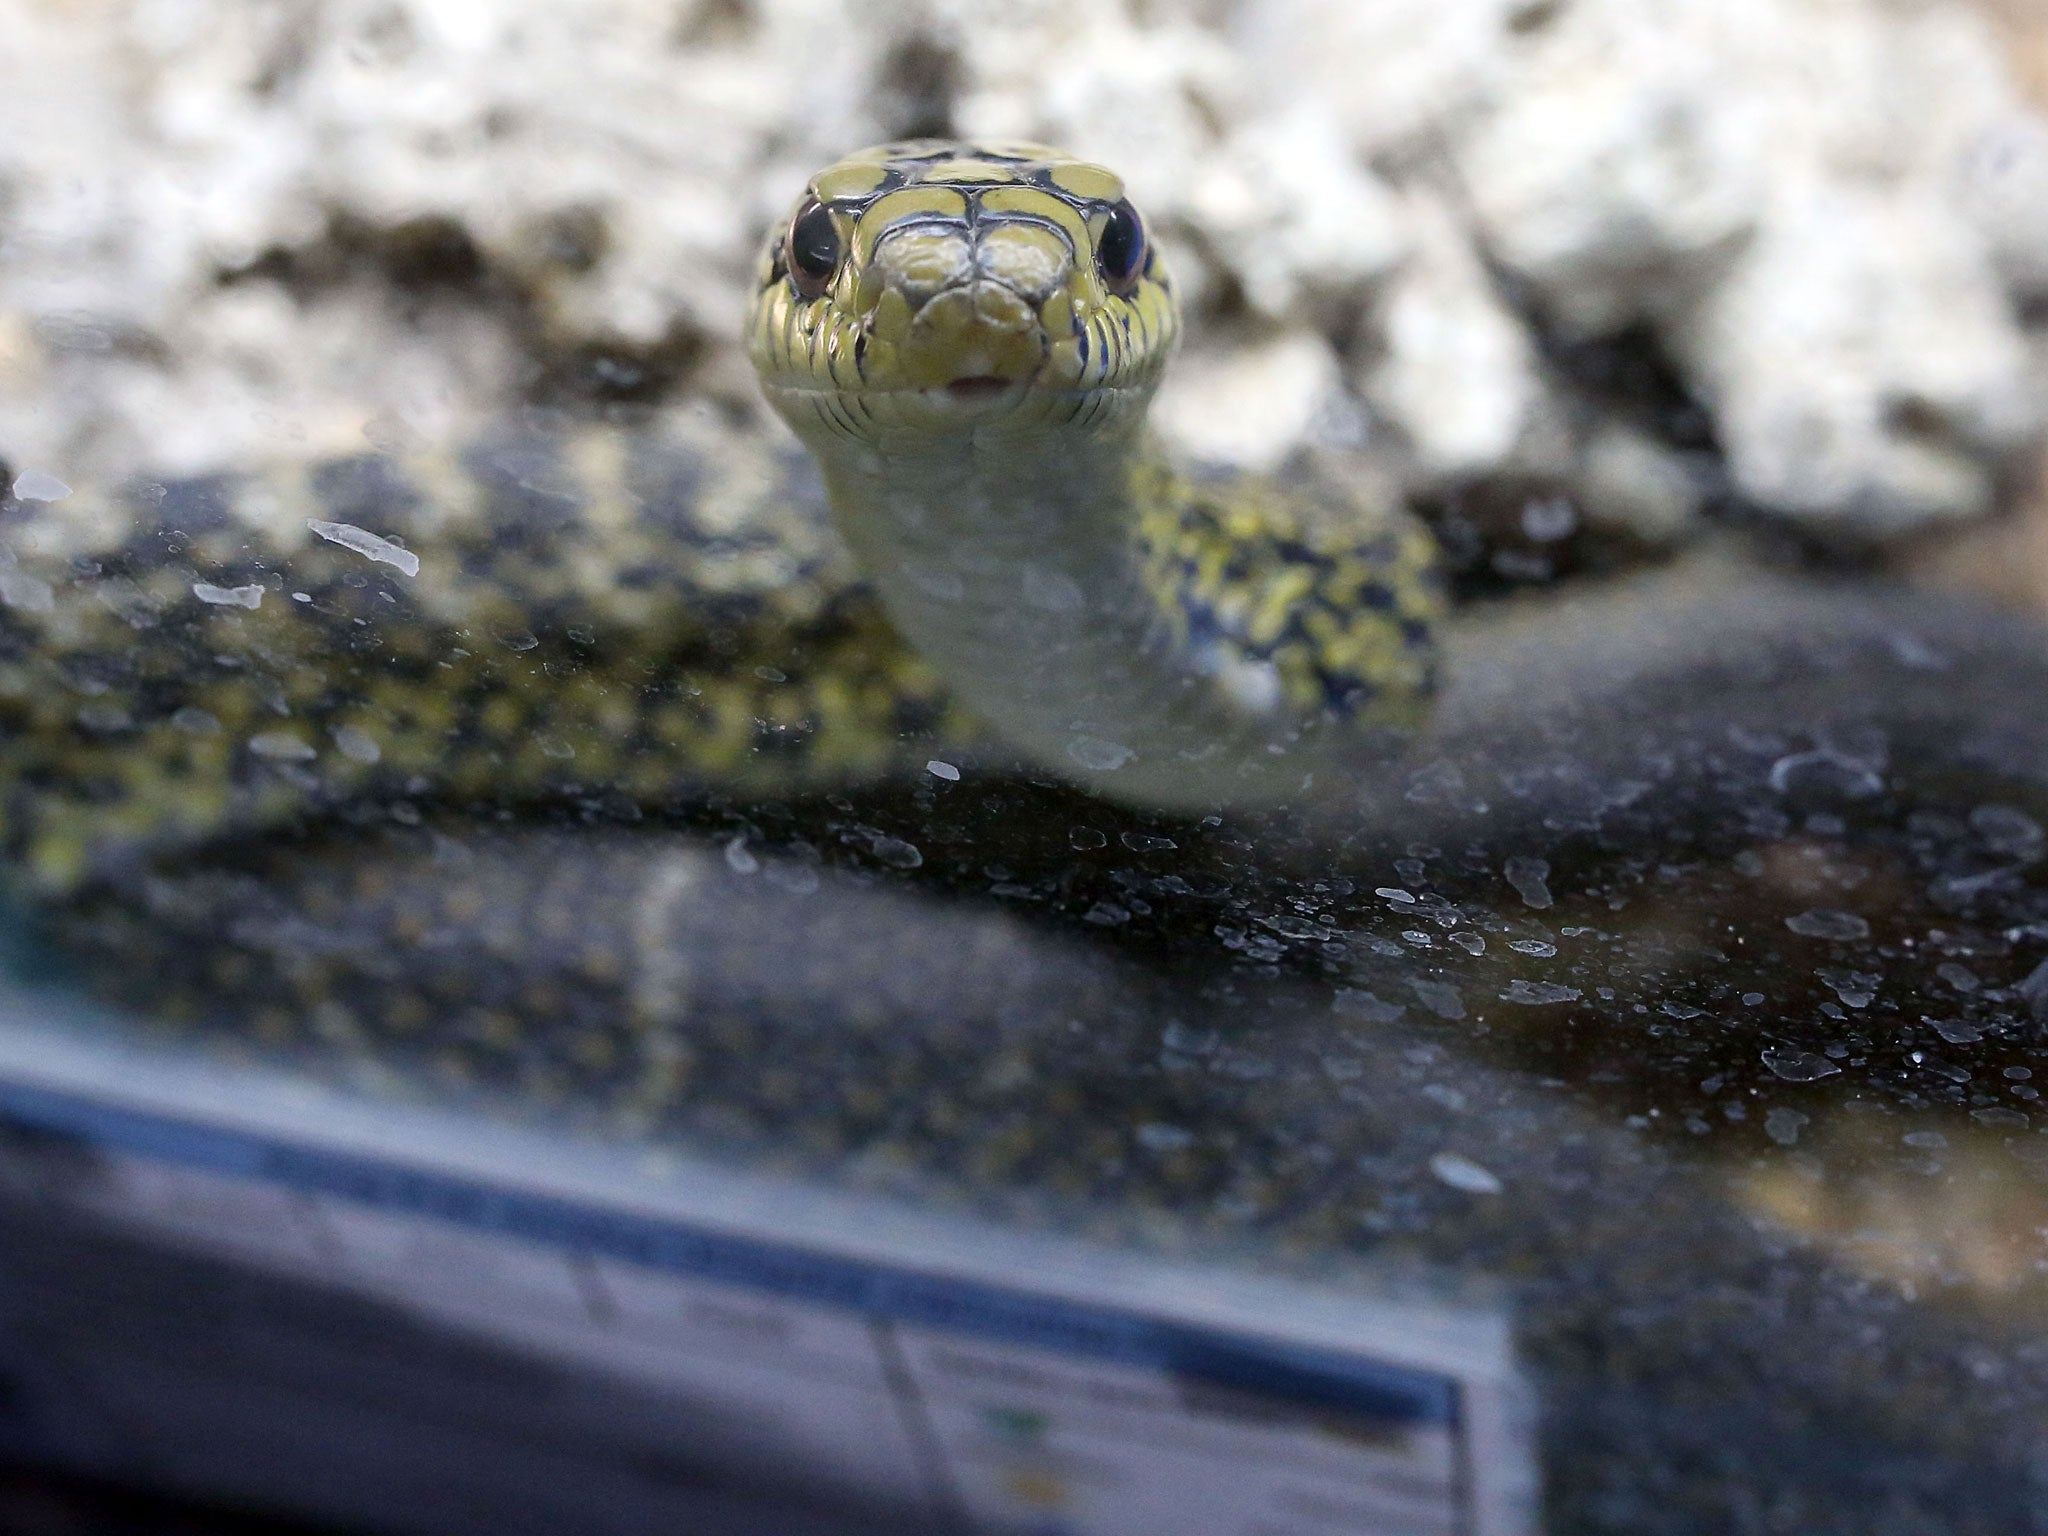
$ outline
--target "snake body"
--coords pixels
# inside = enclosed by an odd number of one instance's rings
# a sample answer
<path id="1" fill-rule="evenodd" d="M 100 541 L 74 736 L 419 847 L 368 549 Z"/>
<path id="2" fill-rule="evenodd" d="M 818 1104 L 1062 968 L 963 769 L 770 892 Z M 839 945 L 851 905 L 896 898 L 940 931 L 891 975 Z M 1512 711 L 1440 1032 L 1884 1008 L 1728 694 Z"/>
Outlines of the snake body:
<path id="1" fill-rule="evenodd" d="M 690 417 L 657 433 L 519 425 L 458 451 L 369 457 L 135 490 L 110 506 L 28 505 L 8 509 L 9 605 L 0 615 L 0 746 L 8 851 L 22 884 L 47 897 L 223 837 L 246 836 L 347 807 L 516 806 L 582 798 L 630 811 L 713 792 L 768 794 L 865 780 L 909 761 L 922 745 L 974 731 L 931 673 L 896 641 L 827 527 L 815 478 L 800 453 Z M 375 530 L 383 561 L 313 530 Z"/>
<path id="2" fill-rule="evenodd" d="M 1034 146 L 915 141 L 860 153 L 818 174 L 763 254 L 748 342 L 768 396 L 811 452 L 695 414 L 652 431 L 528 420 L 458 450 L 378 455 L 47 502 L 11 501 L 0 521 L 0 805 L 16 886 L 53 896 L 210 842 L 355 809 L 453 804 L 511 809 L 557 799 L 629 815 L 704 794 L 775 794 L 860 783 L 987 740 L 1128 801 L 1182 808 L 1286 791 L 1379 722 L 1410 717 L 1429 690 L 1440 595 L 1427 534 L 1390 508 L 1327 505 L 1275 483 L 1182 474 L 1149 451 L 1141 420 L 1179 328 L 1170 281 L 1118 179 L 1102 168 Z"/>
<path id="3" fill-rule="evenodd" d="M 1410 522 L 1333 511 L 1250 479 L 1205 492 L 1144 451 L 1143 416 L 1180 328 L 1169 277 L 1118 177 L 1040 146 L 918 141 L 860 153 L 816 175 L 764 263 L 748 343 L 768 398 L 820 460 L 839 528 L 903 636 L 1027 755 L 1116 798 L 1188 809 L 1286 796 L 1322 763 L 1357 756 L 1359 725 L 1401 713 L 1428 689 L 1434 623 L 1441 607 L 1427 538 Z"/>

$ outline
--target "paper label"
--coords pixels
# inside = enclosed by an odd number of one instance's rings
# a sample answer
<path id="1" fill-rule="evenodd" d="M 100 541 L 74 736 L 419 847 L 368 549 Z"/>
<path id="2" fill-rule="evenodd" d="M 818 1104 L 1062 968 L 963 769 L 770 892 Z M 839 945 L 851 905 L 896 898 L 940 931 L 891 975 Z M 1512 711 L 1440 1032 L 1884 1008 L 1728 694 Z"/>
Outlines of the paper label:
<path id="1" fill-rule="evenodd" d="M 1426 1337 L 1409 1346 L 1373 1299 L 1322 1291 L 1317 1328 L 1292 1328 L 1293 1288 L 1240 1275 L 1212 1288 L 1198 1274 L 1180 1289 L 1128 1255 L 1133 1284 L 1060 1282 L 1068 1242 L 1048 1242 L 1046 1264 L 966 1274 L 908 1243 L 899 1257 L 852 1250 L 829 1231 L 748 1231 L 744 1209 L 712 1222 L 564 1199 L 455 1173 L 0 1080 L 0 1116 L 88 1142 L 97 1155 L 92 1176 L 70 1180 L 68 1198 L 125 1227 L 275 1272 L 343 1288 L 688 1408 L 619 1428 L 625 1438 L 686 1437 L 691 1457 L 861 1509 L 902 1511 L 922 1528 L 1034 1536 L 1511 1536 L 1528 1531 L 1530 1471 L 1505 1344 L 1432 1363 Z M 1358 1347 L 1332 1346 L 1338 1322 L 1355 1307 Z M 1443 1337 L 1462 1337 L 1451 1315 L 1433 1322 Z"/>

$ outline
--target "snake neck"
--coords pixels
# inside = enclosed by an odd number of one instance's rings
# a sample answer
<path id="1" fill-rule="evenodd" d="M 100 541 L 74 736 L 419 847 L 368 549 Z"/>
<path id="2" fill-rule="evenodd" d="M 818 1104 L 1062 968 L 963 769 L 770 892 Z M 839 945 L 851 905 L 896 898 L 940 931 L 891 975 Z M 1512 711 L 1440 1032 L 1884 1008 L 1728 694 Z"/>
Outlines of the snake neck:
<path id="1" fill-rule="evenodd" d="M 1093 435 L 980 427 L 825 459 L 826 477 L 838 525 L 901 633 L 1000 734 L 1038 764 L 1114 798 L 1182 811 L 1285 797 L 1311 773 L 1322 712 L 1289 708 L 1270 683 L 1203 646 L 1160 555 L 1182 524 L 1172 478 L 1151 458 L 1136 430 Z"/>

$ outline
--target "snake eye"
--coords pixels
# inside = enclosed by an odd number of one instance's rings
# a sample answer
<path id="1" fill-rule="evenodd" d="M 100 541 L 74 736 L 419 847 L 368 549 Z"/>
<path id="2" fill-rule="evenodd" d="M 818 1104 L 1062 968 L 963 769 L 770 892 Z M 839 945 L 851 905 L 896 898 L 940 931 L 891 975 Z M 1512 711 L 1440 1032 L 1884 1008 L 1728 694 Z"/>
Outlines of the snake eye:
<path id="1" fill-rule="evenodd" d="M 838 268 L 843 252 L 838 230 L 827 207 L 814 200 L 807 200 L 794 216 L 785 239 L 786 257 L 793 285 L 801 296 L 811 300 L 822 296 Z"/>
<path id="2" fill-rule="evenodd" d="M 1120 200 L 1111 208 L 1097 243 L 1097 263 L 1103 279 L 1112 292 L 1122 294 L 1132 290 L 1145 265 L 1147 252 L 1146 235 L 1138 214 L 1128 201 Z"/>

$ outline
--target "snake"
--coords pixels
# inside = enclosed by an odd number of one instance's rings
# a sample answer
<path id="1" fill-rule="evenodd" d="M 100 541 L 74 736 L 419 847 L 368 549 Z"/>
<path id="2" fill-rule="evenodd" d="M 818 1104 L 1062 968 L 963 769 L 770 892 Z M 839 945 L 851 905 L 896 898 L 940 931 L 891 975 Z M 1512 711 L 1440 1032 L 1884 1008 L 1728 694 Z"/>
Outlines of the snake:
<path id="1" fill-rule="evenodd" d="M 12 889 L 40 902 L 172 865 L 184 854 L 318 821 L 461 806 L 514 817 L 549 804 L 627 818 L 696 797 L 828 792 L 956 759 L 1018 761 L 1115 800 L 1179 813 L 1278 802 L 1427 716 L 1446 597 L 1432 536 L 1399 506 L 1308 482 L 1175 465 L 1146 433 L 1146 413 L 1182 327 L 1173 283 L 1150 229 L 1110 169 L 1036 144 L 919 139 L 860 151 L 815 174 L 760 254 L 745 340 L 767 401 L 792 434 L 746 429 L 701 410 L 630 428 L 533 412 L 455 445 L 278 466 L 0 506 L 0 842 Z"/>
<path id="2" fill-rule="evenodd" d="M 1876 953 L 1906 1007 L 1893 1053 L 1915 1065 L 2037 996 L 2041 895 L 2018 878 L 2048 815 L 2039 717 L 1985 706 L 2047 687 L 2036 628 L 1914 595 L 1696 564 L 1491 621 L 1450 609 L 1430 535 L 1401 509 L 1339 486 L 1177 467 L 1143 433 L 1180 322 L 1164 260 L 1112 172 L 1032 145 L 916 141 L 858 153 L 814 176 L 761 255 L 746 343 L 786 435 L 687 409 L 646 430 L 527 412 L 466 442 L 45 499 L 27 478 L 0 508 L 0 848 L 10 888 L 103 958 L 110 991 L 175 1012 L 222 1004 L 259 1058 L 301 1046 L 375 1086 L 507 1084 L 552 1120 L 580 1106 L 615 1134 L 677 1133 L 769 1161 L 1035 1220 L 1078 1204 L 1090 1235 L 1133 1244 L 1255 1240 L 1263 1263 L 1357 1253 L 1508 1282 L 1546 1387 L 1547 1518 L 1555 1528 L 1691 1530 L 1754 1521 L 1758 1485 L 1847 1529 L 2011 1529 L 2027 1515 L 2036 1393 L 2021 1370 L 2037 1318 L 1991 1334 L 1891 1300 L 1853 1267 L 1878 1213 L 1948 1197 L 1917 1169 L 1837 1207 L 1813 1193 L 1829 1134 L 1892 1140 L 1883 1075 L 1855 1100 L 1826 1050 L 1853 1021 L 1814 989 Z M 1777 1198 L 1853 1228 L 1839 1275 L 1670 1151 L 1723 1128 L 1760 1084 L 1774 1110 L 1735 1161 L 1806 1126 Z M 868 856 L 850 867 L 644 825 L 697 803 L 760 811 L 806 795 Z M 1987 1088 L 1898 1067 L 1897 1092 L 1990 1175 L 2014 1113 Z M 872 882 L 920 859 L 855 793 L 892 782 L 990 900 Z M 1775 879 L 1786 904 L 1869 902 L 1871 941 L 1793 936 L 1756 892 Z M 1970 1018 L 1910 1020 L 1957 968 L 1935 942 L 1973 942 Z M 1092 941 L 1151 922 L 1221 963 L 1205 971 Z M 1322 796 L 1305 855 L 1260 840 L 1266 810 Z M 1799 1059 L 1775 1077 L 1744 988 L 1774 970 L 1770 1040 Z M 1002 820 L 944 833 L 941 820 L 1003 789 Z M 997 903 L 1052 902 L 1084 920 L 1025 925 Z M 1799 878 L 1855 876 L 1868 896 L 1800 894 Z"/>

